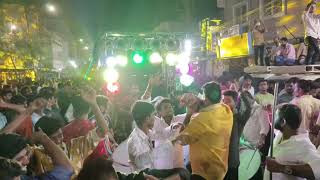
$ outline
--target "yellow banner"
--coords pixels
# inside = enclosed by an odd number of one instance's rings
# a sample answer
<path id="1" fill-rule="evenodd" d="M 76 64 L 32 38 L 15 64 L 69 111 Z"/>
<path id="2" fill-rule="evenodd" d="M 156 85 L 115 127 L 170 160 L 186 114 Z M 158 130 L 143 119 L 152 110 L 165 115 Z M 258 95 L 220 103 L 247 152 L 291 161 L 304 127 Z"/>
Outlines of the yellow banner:
<path id="1" fill-rule="evenodd" d="M 226 38 L 219 40 L 221 42 L 218 42 L 219 46 L 217 49 L 217 55 L 219 59 L 231 58 L 235 57 L 239 57 L 248 56 L 250 51 L 249 46 L 249 40 L 248 33 L 244 33 L 244 34 Z"/>

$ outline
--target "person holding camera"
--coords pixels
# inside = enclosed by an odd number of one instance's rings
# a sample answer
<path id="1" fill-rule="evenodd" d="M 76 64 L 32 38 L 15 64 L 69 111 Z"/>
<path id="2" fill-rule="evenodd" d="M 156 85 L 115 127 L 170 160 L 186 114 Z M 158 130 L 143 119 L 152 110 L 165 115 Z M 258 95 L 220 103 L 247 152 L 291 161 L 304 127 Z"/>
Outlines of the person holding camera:
<path id="1" fill-rule="evenodd" d="M 254 22 L 253 33 L 254 45 L 254 49 L 255 65 L 260 65 L 264 66 L 264 47 L 265 47 L 264 43 L 264 39 L 265 27 L 263 23 L 259 20 L 255 20 Z M 259 62 L 258 58 L 259 60 L 260 58 L 260 64 Z"/>

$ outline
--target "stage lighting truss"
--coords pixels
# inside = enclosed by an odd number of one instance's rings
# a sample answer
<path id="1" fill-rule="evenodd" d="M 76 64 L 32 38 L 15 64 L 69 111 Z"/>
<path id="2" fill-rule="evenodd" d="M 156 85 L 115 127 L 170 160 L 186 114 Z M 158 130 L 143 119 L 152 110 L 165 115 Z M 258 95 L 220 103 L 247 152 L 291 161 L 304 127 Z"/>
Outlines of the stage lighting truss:
<path id="1" fill-rule="evenodd" d="M 195 48 L 198 42 L 198 41 L 194 39 L 200 38 L 196 35 L 183 33 L 138 33 L 140 34 L 127 33 L 123 34 L 119 33 L 108 33 L 103 37 L 105 48 L 105 53 L 108 54 L 108 57 L 112 56 L 111 62 L 107 63 L 108 67 L 122 66 L 122 67 L 126 66 L 128 62 L 133 62 L 136 64 L 143 64 L 144 61 L 149 61 L 153 64 L 159 64 L 163 62 L 170 66 L 177 66 L 178 64 L 182 67 L 182 72 L 187 72 L 187 65 L 191 59 L 195 59 L 197 58 L 192 56 L 197 52 L 197 48 Z M 130 52 L 140 52 L 141 54 L 136 55 Z M 127 58 L 123 58 L 126 54 Z M 185 66 L 180 65 L 182 64 Z"/>
<path id="2" fill-rule="evenodd" d="M 131 48 L 134 49 L 140 50 L 145 49 L 146 44 L 146 40 L 141 38 L 139 38 L 135 39 L 132 43 L 132 44 Z"/>
<path id="3" fill-rule="evenodd" d="M 172 38 L 170 40 L 169 38 L 166 42 L 166 49 L 169 51 L 180 51 L 180 41 L 178 39 Z"/>
<path id="4" fill-rule="evenodd" d="M 120 39 L 115 40 L 115 46 L 113 46 L 117 49 L 121 49 L 120 50 L 124 49 L 128 49 L 130 46 L 129 42 L 122 38 L 118 38 Z"/>
<path id="5" fill-rule="evenodd" d="M 149 46 L 150 48 L 154 50 L 160 50 L 162 47 L 163 43 L 159 38 L 155 38 L 151 40 L 150 39 Z"/>
<path id="6" fill-rule="evenodd" d="M 182 46 L 187 38 L 192 40 L 193 38 L 197 38 L 196 36 L 192 35 L 186 35 L 186 33 L 150 33 L 152 34 L 144 33 L 140 33 L 136 34 L 128 33 L 123 34 L 117 33 L 106 33 L 106 34 L 103 39 L 107 42 L 112 42 L 113 44 L 111 47 L 109 43 L 105 45 L 107 46 L 107 48 L 125 49 L 140 50 L 151 49 L 154 51 L 176 51 L 178 52 L 184 50 L 184 47 Z"/>

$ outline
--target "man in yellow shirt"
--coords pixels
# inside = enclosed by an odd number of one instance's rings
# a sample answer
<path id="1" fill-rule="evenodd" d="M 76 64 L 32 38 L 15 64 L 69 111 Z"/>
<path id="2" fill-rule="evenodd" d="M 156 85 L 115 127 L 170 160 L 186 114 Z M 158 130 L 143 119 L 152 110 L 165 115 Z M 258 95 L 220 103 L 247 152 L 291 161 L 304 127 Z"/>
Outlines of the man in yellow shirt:
<path id="1" fill-rule="evenodd" d="M 209 82 L 203 86 L 203 90 L 205 97 L 204 104 L 206 108 L 202 108 L 198 114 L 194 114 L 190 122 L 176 139 L 175 142 L 179 143 L 183 145 L 190 144 L 190 159 L 193 175 L 194 178 L 201 179 L 203 178 L 209 180 L 223 180 L 228 168 L 228 161 L 229 145 L 233 121 L 233 113 L 227 105 L 220 103 L 221 99 L 221 90 L 219 85 L 214 82 Z"/>

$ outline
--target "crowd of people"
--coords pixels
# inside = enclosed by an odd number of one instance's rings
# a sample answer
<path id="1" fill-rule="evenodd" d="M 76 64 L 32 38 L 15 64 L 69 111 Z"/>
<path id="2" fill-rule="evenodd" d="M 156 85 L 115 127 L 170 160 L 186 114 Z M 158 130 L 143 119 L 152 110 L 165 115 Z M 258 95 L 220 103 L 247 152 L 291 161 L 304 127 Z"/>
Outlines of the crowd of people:
<path id="1" fill-rule="evenodd" d="M 320 179 L 318 169 L 320 161 L 320 152 L 316 151 L 320 143 L 320 80 L 309 81 L 292 78 L 284 82 L 284 88 L 279 92 L 275 108 L 272 83 L 265 80 L 258 81 L 255 89 L 253 79 L 248 73 L 238 79 L 227 71 L 217 82 L 207 82 L 198 94 L 186 93 L 178 97 L 154 97 L 153 90 L 162 84 L 159 76 L 151 77 L 145 92 L 140 94 L 139 87 L 131 86 L 116 97 L 106 93 L 102 88 L 94 89 L 92 84 L 70 82 L 45 84 L 36 82 L 17 85 L 3 85 L 1 90 L 0 115 L 0 179 L 79 179 L 195 179 L 229 180 L 237 179 L 245 173 L 241 167 L 241 155 L 244 150 L 253 150 L 261 156 L 259 167 L 249 179 L 268 179 L 271 170 L 274 179 L 306 178 L 313 179 Z M 124 151 L 128 157 L 127 162 L 117 162 L 114 153 L 122 142 L 126 144 Z M 131 175 L 116 171 L 115 164 L 130 169 Z M 276 130 L 272 135 L 271 126 L 273 109 L 276 108 L 274 122 Z M 273 147 L 270 143 L 270 138 L 274 137 Z M 270 158 L 270 146 L 274 152 Z"/>
<path id="2" fill-rule="evenodd" d="M 299 43 L 296 48 L 290 43 L 286 37 L 279 38 L 278 36 L 274 38 L 274 43 L 271 45 L 267 45 L 265 41 L 264 36 L 266 30 L 265 26 L 261 20 L 255 20 L 254 25 L 252 29 L 254 45 L 254 53 L 255 65 L 268 66 L 280 66 L 287 65 L 285 66 L 300 65 L 313 65 L 320 61 L 320 51 L 319 47 L 320 33 L 320 20 L 319 15 L 315 14 L 316 8 L 316 2 L 312 1 L 312 2 L 308 4 L 303 14 L 302 19 L 304 23 L 305 34 L 305 38 L 299 38 Z"/>
<path id="3" fill-rule="evenodd" d="M 217 81 L 206 82 L 198 92 L 169 92 L 170 97 L 158 96 L 153 93 L 162 86 L 161 76 L 151 76 L 143 93 L 135 83 L 128 81 L 119 94 L 110 94 L 102 84 L 81 80 L 39 81 L 35 82 L 29 81 L 1 84 L 0 89 L 0 180 L 43 180 L 138 180 L 142 179 L 153 180 L 161 179 L 176 180 L 237 180 L 244 177 L 251 180 L 272 179 L 278 180 L 289 179 L 320 179 L 320 91 L 320 78 L 313 81 L 295 78 L 288 79 L 280 84 L 282 88 L 279 93 L 274 93 L 273 82 L 262 79 L 255 82 L 253 77 L 245 73 L 239 78 L 226 71 Z M 307 7 L 303 15 L 306 37 L 300 44 L 298 50 L 284 37 L 274 39 L 274 46 L 265 48 L 264 35 L 266 30 L 262 21 L 256 20 L 253 28 L 255 59 L 256 65 L 277 65 L 314 64 L 319 60 L 320 18 L 315 13 L 316 4 L 313 0 Z M 248 156 L 247 152 L 254 152 Z"/>

